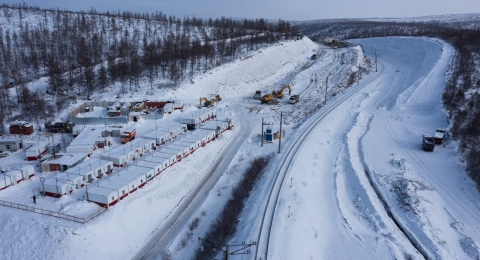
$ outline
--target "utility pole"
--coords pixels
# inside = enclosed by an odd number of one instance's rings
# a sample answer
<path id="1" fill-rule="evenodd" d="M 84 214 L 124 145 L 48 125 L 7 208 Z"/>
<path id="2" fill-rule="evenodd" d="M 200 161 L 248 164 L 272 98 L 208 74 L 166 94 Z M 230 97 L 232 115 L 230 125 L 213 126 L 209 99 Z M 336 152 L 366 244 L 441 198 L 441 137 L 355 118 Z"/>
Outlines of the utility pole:
<path id="1" fill-rule="evenodd" d="M 263 147 L 264 132 L 263 125 L 264 127 L 264 120 L 262 117 L 262 123 L 261 138 L 261 147 Z"/>
<path id="2" fill-rule="evenodd" d="M 282 128 L 282 120 L 283 112 L 281 112 L 280 117 L 280 125 L 279 140 L 279 146 L 278 153 L 280 153 L 281 148 L 281 144 Z"/>
<path id="3" fill-rule="evenodd" d="M 375 48 L 375 59 L 376 73 L 377 71 L 377 52 Z"/>
<path id="4" fill-rule="evenodd" d="M 328 83 L 328 76 L 326 77 L 325 90 L 325 95 L 324 104 L 325 106 L 327 101 L 327 97 Z"/>

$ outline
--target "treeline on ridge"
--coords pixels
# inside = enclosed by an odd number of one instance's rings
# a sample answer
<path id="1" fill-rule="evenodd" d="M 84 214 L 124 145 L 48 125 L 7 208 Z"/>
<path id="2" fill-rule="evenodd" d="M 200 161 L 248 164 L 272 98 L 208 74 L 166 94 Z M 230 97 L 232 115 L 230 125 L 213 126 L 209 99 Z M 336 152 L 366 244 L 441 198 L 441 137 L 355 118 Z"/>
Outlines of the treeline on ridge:
<path id="1" fill-rule="evenodd" d="M 282 38 L 298 34 L 289 22 L 280 20 L 272 24 L 263 19 L 247 20 L 236 20 L 231 18 L 203 19 L 192 17 L 179 18 L 165 15 L 161 12 L 152 13 L 112 12 L 99 13 L 92 9 L 87 12 L 76 12 L 51 9 L 42 9 L 24 4 L 10 5 L 2 4 L 0 8 L 0 17 L 6 26 L 0 27 L 0 121 L 15 119 L 13 110 L 18 106 L 24 115 L 38 121 L 40 117 L 49 117 L 48 112 L 52 107 L 41 110 L 30 108 L 26 101 L 34 99 L 42 102 L 45 93 L 35 93 L 26 88 L 26 83 L 44 76 L 48 77 L 49 88 L 47 94 L 53 96 L 57 109 L 62 109 L 69 100 L 78 96 L 88 98 L 96 91 L 106 91 L 109 86 L 115 83 L 121 83 L 123 93 L 137 89 L 142 79 L 149 81 L 151 89 L 156 79 L 163 79 L 167 82 L 166 86 L 173 86 L 190 77 L 196 72 L 202 72 L 238 57 L 242 52 L 256 49 L 275 42 Z M 15 97 L 10 96 L 9 90 L 15 87 Z M 43 108 L 52 104 L 44 104 Z"/>

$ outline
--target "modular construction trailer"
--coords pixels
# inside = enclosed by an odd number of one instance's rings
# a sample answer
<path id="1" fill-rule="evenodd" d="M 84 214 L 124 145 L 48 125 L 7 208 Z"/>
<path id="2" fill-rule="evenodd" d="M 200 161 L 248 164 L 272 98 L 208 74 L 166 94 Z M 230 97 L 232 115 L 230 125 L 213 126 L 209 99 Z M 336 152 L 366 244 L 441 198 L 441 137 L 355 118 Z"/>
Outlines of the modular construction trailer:
<path id="1" fill-rule="evenodd" d="M 42 193 L 50 197 L 58 198 L 64 195 L 67 195 L 72 193 L 75 185 L 72 180 L 66 180 L 55 178 L 49 178 L 42 182 Z"/>
<path id="2" fill-rule="evenodd" d="M 143 167 L 136 165 L 131 165 L 124 169 L 128 172 L 131 172 L 137 174 L 141 174 L 143 175 L 146 182 L 140 182 L 143 184 L 139 185 L 139 188 L 142 188 L 146 183 L 147 182 L 153 180 L 153 179 L 156 175 L 155 168 Z"/>
<path id="3" fill-rule="evenodd" d="M 208 143 L 213 140 L 215 140 L 216 135 L 216 131 L 215 130 L 201 129 L 197 129 L 193 131 L 192 130 L 192 134 L 196 135 L 200 137 L 205 137 L 206 139 L 206 143 Z"/>
<path id="4" fill-rule="evenodd" d="M 167 154 L 171 157 L 172 155 L 175 156 L 176 160 L 177 161 L 181 161 L 184 156 L 184 149 L 182 148 L 183 149 L 170 148 L 162 147 L 162 149 L 158 150 L 160 153 Z"/>
<path id="5" fill-rule="evenodd" d="M 121 169 L 116 173 L 109 176 L 92 185 L 88 185 L 87 200 L 95 203 L 101 206 L 111 206 L 128 196 L 128 194 L 135 192 L 139 188 L 143 187 L 147 180 L 147 176 L 151 170 L 151 169 L 140 167 L 135 172 L 127 169 Z"/>
<path id="6" fill-rule="evenodd" d="M 215 131 L 215 135 L 217 136 L 223 132 L 232 128 L 233 125 L 232 124 L 230 119 L 226 119 L 224 120 L 220 120 L 208 121 L 197 127 L 197 129 L 209 130 L 213 130 Z"/>
<path id="7" fill-rule="evenodd" d="M 187 135 L 182 137 L 175 141 L 174 143 L 181 143 L 188 144 L 192 147 L 193 145 L 193 151 L 191 148 L 191 152 L 193 152 L 199 148 L 203 146 L 202 143 L 203 137 L 198 136 L 198 135 L 189 134 Z M 205 141 L 206 143 L 206 139 L 205 137 Z"/>
<path id="8" fill-rule="evenodd" d="M 87 201 L 93 202 L 97 204 L 102 207 L 107 206 L 105 207 L 109 207 L 115 205 L 119 200 L 119 191 L 115 189 L 104 187 L 92 185 L 89 189 L 87 193 Z"/>
<path id="9" fill-rule="evenodd" d="M 197 148 L 201 147 L 201 143 L 200 140 L 191 141 L 184 139 L 178 139 L 172 144 L 175 145 L 185 146 L 189 148 L 189 154 L 194 153 Z"/>
<path id="10" fill-rule="evenodd" d="M 84 176 L 78 174 L 63 172 L 55 175 L 43 181 L 41 187 L 44 195 L 57 198 L 66 195 L 73 193 L 74 189 L 79 189 L 85 185 L 85 180 Z"/>
<path id="11" fill-rule="evenodd" d="M 186 124 L 188 130 L 193 130 L 198 125 L 212 119 L 216 118 L 216 114 L 215 110 L 211 109 L 200 109 L 202 110 L 197 110 L 186 114 L 182 116 L 178 121 L 182 124 Z"/>
<path id="12" fill-rule="evenodd" d="M 83 143 L 78 142 L 74 144 L 70 144 L 66 149 L 66 152 L 69 153 L 85 153 L 88 155 L 86 156 L 91 156 L 95 149 L 95 144 L 87 143 L 89 142 Z"/>
<path id="13" fill-rule="evenodd" d="M 96 142 L 97 144 L 99 139 L 106 139 L 102 136 L 104 135 L 105 127 L 103 127 L 85 126 L 83 129 L 77 136 L 70 144 L 70 146 L 73 146 L 77 144 L 89 144 L 96 148 Z"/>
<path id="14" fill-rule="evenodd" d="M 0 136 L 0 152 L 9 151 L 11 152 L 15 152 L 21 150 L 23 146 L 23 144 L 22 140 L 12 136 Z"/>
<path id="15" fill-rule="evenodd" d="M 144 158 L 145 161 L 152 162 L 160 164 L 162 164 L 162 171 L 164 170 L 175 163 L 176 161 L 176 156 L 174 155 L 161 153 L 157 152 L 153 152 L 153 153 L 145 157 Z"/>
<path id="16" fill-rule="evenodd" d="M 148 153 L 156 149 L 156 144 L 155 140 L 143 138 L 138 138 L 130 142 L 130 145 L 133 147 L 137 147 L 136 152 L 139 157 L 142 157 L 143 155 Z"/>
<path id="17" fill-rule="evenodd" d="M 178 124 L 163 124 L 157 127 L 156 126 L 156 130 L 147 133 L 143 135 L 143 138 L 155 140 L 157 145 L 162 145 L 172 140 L 185 133 L 186 133 L 187 129 L 188 128 L 184 125 Z"/>
<path id="18" fill-rule="evenodd" d="M 112 152 L 108 152 L 104 153 L 101 155 L 101 159 L 111 161 L 115 167 L 123 167 L 127 165 L 127 163 L 134 161 L 134 151 L 129 152 L 130 154 L 119 151 L 114 151 Z"/>
<path id="19" fill-rule="evenodd" d="M 26 159 L 29 161 L 33 161 L 38 160 L 44 156 L 46 153 L 47 155 L 47 148 L 48 142 L 44 142 L 40 141 L 35 143 L 30 143 L 27 149 L 26 150 Z"/>
<path id="20" fill-rule="evenodd" d="M 154 176 L 155 176 L 159 175 L 163 170 L 169 166 L 169 159 L 167 162 L 163 161 L 159 162 L 156 162 L 144 160 L 137 160 L 135 163 L 134 167 L 142 167 L 153 170 Z M 165 166 L 163 163 L 165 162 Z"/>
<path id="21" fill-rule="evenodd" d="M 64 171 L 66 170 L 74 167 L 80 163 L 86 158 L 88 154 L 84 153 L 58 153 L 42 162 L 41 163 L 41 171 L 43 172 Z"/>
<path id="22" fill-rule="evenodd" d="M 143 135 L 143 138 L 155 141 L 155 142 L 157 146 L 162 145 L 172 140 L 172 136 L 170 132 L 168 132 L 165 130 L 155 130 L 157 131 L 150 132 Z"/>
<path id="23" fill-rule="evenodd" d="M 112 161 L 114 165 L 118 167 L 122 167 L 126 165 L 128 163 L 136 160 L 142 154 L 141 151 L 143 151 L 143 145 L 139 147 L 134 142 L 131 144 L 129 144 L 116 147 L 106 151 L 101 154 L 101 159 L 108 160 Z"/>
<path id="24" fill-rule="evenodd" d="M 101 179 L 104 176 L 113 173 L 113 161 L 104 160 L 96 158 L 92 158 L 85 161 L 76 166 L 65 171 L 65 172 L 69 174 L 73 174 L 83 176 L 83 184 L 80 185 L 82 188 L 84 184 L 93 182 L 97 179 Z"/>
<path id="25" fill-rule="evenodd" d="M 159 174 L 164 170 L 178 161 L 180 161 L 184 154 L 187 154 L 192 147 L 200 147 L 199 140 L 203 140 L 203 138 L 209 137 L 209 141 L 213 140 L 216 131 L 210 130 L 196 130 L 198 135 L 187 135 L 188 142 L 181 144 L 170 145 L 170 148 L 165 148 L 159 149 L 148 154 L 128 167 L 120 169 L 117 173 L 111 174 L 107 177 L 93 184 L 88 186 L 87 196 L 87 200 L 95 203 L 101 206 L 112 206 L 133 192 L 142 187 L 155 176 Z"/>
<path id="26" fill-rule="evenodd" d="M 3 169 L 3 167 L 0 171 L 0 190 L 2 190 L 8 188 L 8 187 L 16 185 L 25 180 L 28 180 L 32 178 L 35 174 L 34 167 L 31 165 L 23 165 L 21 166 L 16 167 L 9 169 Z"/>
<path id="27" fill-rule="evenodd" d="M 166 151 L 166 149 L 169 149 L 175 151 L 181 151 L 182 153 L 182 158 L 187 157 L 190 153 L 190 146 L 186 144 L 176 143 L 171 143 L 173 144 L 169 144 L 164 147 L 162 147 L 161 151 Z"/>

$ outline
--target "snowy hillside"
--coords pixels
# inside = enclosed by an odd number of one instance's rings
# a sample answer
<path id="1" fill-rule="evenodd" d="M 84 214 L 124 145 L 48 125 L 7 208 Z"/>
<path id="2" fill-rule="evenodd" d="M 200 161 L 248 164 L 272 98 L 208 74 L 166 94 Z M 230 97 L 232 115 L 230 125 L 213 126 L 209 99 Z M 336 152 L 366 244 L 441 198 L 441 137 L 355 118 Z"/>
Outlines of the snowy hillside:
<path id="1" fill-rule="evenodd" d="M 479 257 L 478 194 L 474 185 L 467 177 L 455 142 L 449 140 L 443 145 L 437 145 L 433 153 L 421 151 L 421 135 L 449 126 L 439 100 L 453 55 L 453 48 L 444 42 L 425 38 L 378 38 L 354 41 L 362 46 L 333 49 L 317 44 L 305 37 L 300 40 L 284 41 L 274 46 L 260 49 L 215 69 L 209 70 L 174 89 L 157 89 L 154 94 L 141 92 L 122 97 L 121 101 L 152 99 L 176 99 L 185 102 L 184 111 L 175 111 L 158 120 L 140 120 L 136 125 L 139 135 L 155 130 L 159 125 L 173 123 L 186 113 L 197 111 L 200 97 L 218 94 L 224 98 L 213 107 L 219 116 L 232 118 L 235 127 L 160 175 L 143 188 L 127 197 L 91 222 L 82 224 L 6 207 L 0 211 L 2 249 L 6 259 L 106 259 L 157 258 L 191 259 L 195 250 L 202 246 L 197 238 L 204 236 L 210 224 L 228 198 L 230 190 L 253 158 L 260 155 L 273 155 L 272 162 L 237 223 L 238 231 L 230 240 L 229 244 L 257 241 L 250 254 L 234 256 L 238 259 L 366 259 L 423 258 L 462 259 Z M 32 191 L 40 188 L 40 177 L 47 177 L 49 173 L 41 173 L 35 163 L 26 163 L 24 153 L 20 151 L 0 160 L 1 166 L 10 167 L 20 164 L 29 164 L 36 167 L 36 177 L 0 192 L 0 200 L 7 201 L 73 215 L 89 215 L 100 207 L 85 200 L 83 189 L 59 198 L 39 197 L 34 205 L 31 198 Z M 251 97 L 258 89 L 265 95 L 279 89 L 288 84 L 292 90 L 276 105 L 265 105 Z M 279 131 L 280 116 L 283 120 L 280 154 L 277 141 L 261 144 L 262 118 L 273 131 Z M 262 220 L 266 211 L 272 214 L 271 231 L 262 230 L 271 237 L 267 240 L 258 234 L 263 228 Z M 369 71 L 368 75 L 360 74 L 353 86 L 348 86 L 348 80 L 360 69 Z M 97 149 L 91 156 L 98 159 L 102 152 L 122 145 L 115 139 L 112 148 Z M 289 94 L 300 94 L 301 100 L 295 104 L 288 104 Z M 278 200 L 269 201 L 271 187 L 278 189 Z M 115 99 L 108 93 L 95 97 L 99 99 Z M 42 88 L 46 82 L 38 81 L 32 85 Z M 274 177 L 284 173 L 283 181 Z M 318 59 L 311 60 L 312 54 L 318 54 Z M 376 51 L 379 64 L 374 64 Z"/>

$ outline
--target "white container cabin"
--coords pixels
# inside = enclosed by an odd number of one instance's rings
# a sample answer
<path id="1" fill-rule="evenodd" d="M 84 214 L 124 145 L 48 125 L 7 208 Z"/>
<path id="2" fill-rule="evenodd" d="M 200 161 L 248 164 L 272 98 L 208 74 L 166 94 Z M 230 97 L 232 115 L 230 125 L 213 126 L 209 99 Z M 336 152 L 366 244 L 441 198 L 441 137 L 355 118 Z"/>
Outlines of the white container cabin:
<path id="1" fill-rule="evenodd" d="M 47 196 L 58 198 L 64 195 L 68 195 L 72 193 L 73 191 L 74 185 L 72 181 L 65 180 L 53 178 L 48 178 L 41 184 L 42 192 Z"/>
<path id="2" fill-rule="evenodd" d="M 110 161 L 112 162 L 114 166 L 120 167 L 124 167 L 130 161 L 129 159 L 129 155 L 122 152 L 106 152 L 108 153 L 104 153 L 101 155 L 101 159 Z"/>
<path id="3" fill-rule="evenodd" d="M 146 134 L 143 135 L 143 138 L 147 139 L 154 140 L 157 146 L 160 145 L 162 145 L 172 140 L 172 134 L 171 136 L 170 132 L 166 132 L 166 130 L 155 130 L 157 131 L 150 132 Z"/>
<path id="4" fill-rule="evenodd" d="M 170 156 L 174 155 L 176 159 L 176 161 L 181 161 L 181 160 L 183 157 L 184 152 L 183 149 L 179 149 L 171 148 L 162 147 L 162 149 L 158 151 L 161 153 L 168 154 L 170 155 L 167 157 L 172 157 Z"/>
<path id="5" fill-rule="evenodd" d="M 169 144 L 165 147 L 161 149 L 166 149 L 177 150 L 182 151 L 182 158 L 187 157 L 190 153 L 190 146 L 186 144 L 176 143 L 171 143 L 173 144 Z"/>
<path id="6" fill-rule="evenodd" d="M 189 143 L 194 143 L 195 145 L 195 150 L 203 146 L 202 144 L 202 140 L 203 138 L 197 135 L 193 134 L 189 134 L 189 135 L 184 136 L 177 140 L 180 142 Z M 205 137 L 205 141 L 206 143 L 206 139 Z"/>
<path id="7" fill-rule="evenodd" d="M 0 172 L 1 177 L 0 190 L 6 188 L 10 186 L 16 185 L 22 181 L 31 179 L 35 174 L 34 167 L 31 165 L 23 165 L 7 170 L 2 170 L 2 172 Z"/>
<path id="8" fill-rule="evenodd" d="M 198 129 L 194 131 L 193 130 L 193 134 L 197 134 L 200 137 L 206 137 L 206 142 L 208 143 L 213 140 L 214 140 L 216 135 L 214 130 Z"/>
<path id="9" fill-rule="evenodd" d="M 208 121 L 197 128 L 199 129 L 212 130 L 216 131 L 216 135 L 218 136 L 221 133 L 231 128 L 231 121 L 228 119 L 224 120 L 222 120 Z"/>
<path id="10" fill-rule="evenodd" d="M 75 143 L 77 144 L 72 144 L 67 147 L 66 150 L 67 153 L 86 153 L 89 157 L 93 153 L 95 149 L 95 145 L 93 144 L 79 143 Z"/>
<path id="11" fill-rule="evenodd" d="M 101 187 L 93 185 L 90 185 L 87 192 L 87 200 L 95 203 L 102 207 L 109 207 L 115 205 L 119 200 L 119 191 L 110 189 L 110 188 Z"/>
<path id="12" fill-rule="evenodd" d="M 91 186 L 97 186 L 107 188 L 114 190 L 118 192 L 119 200 L 121 200 L 127 196 L 128 196 L 129 192 L 128 187 L 128 182 L 120 178 L 119 179 L 117 174 L 112 174 L 112 175 L 97 182 L 97 185 L 89 185 L 89 192 Z"/>
<path id="13" fill-rule="evenodd" d="M 168 167 L 169 163 L 169 162 L 164 165 L 164 162 L 155 162 L 143 160 L 137 160 L 135 166 L 138 167 L 143 167 L 148 169 L 152 169 L 154 173 L 154 176 L 156 176 L 160 174 L 163 170 L 163 169 Z"/>
<path id="14" fill-rule="evenodd" d="M 173 102 L 173 106 L 174 110 L 183 110 L 184 106 L 184 102 L 180 100 L 176 100 Z"/>
<path id="15" fill-rule="evenodd" d="M 130 165 L 129 167 L 125 169 L 127 173 L 128 174 L 132 173 L 139 174 L 143 176 L 143 183 L 140 178 L 139 180 L 141 184 L 139 184 L 139 188 L 142 188 L 146 183 L 146 182 L 150 181 L 154 178 L 156 173 L 154 168 L 141 167 L 141 166 L 134 165 Z"/>
<path id="16" fill-rule="evenodd" d="M 5 174 L 1 174 L 3 175 L 0 175 L 0 190 L 6 189 L 7 188 L 13 185 L 14 181 L 13 181 L 11 176 Z"/>
<path id="17" fill-rule="evenodd" d="M 79 175 L 79 174 L 63 172 L 64 173 L 61 173 L 57 174 L 56 178 L 59 179 L 61 179 L 67 181 L 71 181 L 73 186 L 72 187 L 76 189 L 79 189 L 83 187 L 86 183 L 85 177 L 83 175 Z"/>
<path id="18" fill-rule="evenodd" d="M 157 152 L 155 152 L 145 157 L 145 161 L 153 162 L 157 163 L 162 164 L 162 171 L 164 170 L 176 162 L 176 156 L 174 155 L 168 154 L 164 154 Z"/>
<path id="19" fill-rule="evenodd" d="M 124 171 L 122 171 L 122 173 L 113 177 L 114 178 L 123 182 L 126 186 L 129 194 L 134 192 L 138 189 L 139 183 L 137 176 L 131 175 L 128 173 Z"/>
<path id="20" fill-rule="evenodd" d="M 26 150 L 26 159 L 29 161 L 33 161 L 38 160 L 44 156 L 47 152 L 47 142 L 40 142 L 31 144 L 30 145 Z"/>
<path id="21" fill-rule="evenodd" d="M 154 140 L 142 138 L 138 138 L 130 142 L 131 146 L 134 148 L 135 148 L 136 156 L 137 158 L 142 156 L 150 152 L 156 148 L 156 141 Z"/>
<path id="22" fill-rule="evenodd" d="M 0 136 L 0 152 L 6 151 L 15 152 L 22 149 L 23 145 L 23 144 L 22 140 L 12 136 Z"/>
<path id="23" fill-rule="evenodd" d="M 186 139 L 182 138 L 177 140 L 173 143 L 175 144 L 188 146 L 189 148 L 190 153 L 192 153 L 201 146 L 201 144 L 200 140 L 193 141 Z"/>
<path id="24" fill-rule="evenodd" d="M 80 172 L 85 173 L 91 173 L 93 178 L 100 178 L 106 174 L 110 174 L 113 170 L 113 163 L 112 161 L 104 160 L 96 158 L 92 158 L 88 160 L 83 162 L 75 167 L 77 170 L 78 168 Z"/>

